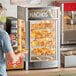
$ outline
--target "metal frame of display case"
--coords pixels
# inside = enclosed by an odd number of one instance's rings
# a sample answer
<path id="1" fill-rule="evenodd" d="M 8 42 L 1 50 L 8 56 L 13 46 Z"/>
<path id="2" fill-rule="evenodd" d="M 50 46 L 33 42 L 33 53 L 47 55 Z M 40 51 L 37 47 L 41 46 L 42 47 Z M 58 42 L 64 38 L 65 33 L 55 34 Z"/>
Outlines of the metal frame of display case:
<path id="1" fill-rule="evenodd" d="M 18 19 L 22 19 L 25 20 L 25 24 L 26 38 L 26 45 L 25 46 L 27 50 L 29 50 L 28 56 L 27 54 L 26 57 L 26 62 L 25 60 L 26 65 L 25 63 L 26 67 L 25 66 L 26 70 L 31 69 L 38 69 L 49 68 L 53 68 L 60 67 L 60 8 L 58 7 L 32 7 L 34 8 L 26 7 L 18 6 L 17 11 L 18 11 L 17 16 L 18 14 Z M 31 57 L 30 54 L 30 21 L 36 21 L 37 20 L 56 20 L 56 55 L 55 53 L 56 59 L 54 60 L 44 61 L 34 62 L 30 62 Z M 56 9 L 57 11 L 57 18 L 51 18 L 50 16 L 43 18 L 45 17 L 42 18 L 30 17 L 30 11 L 39 10 L 49 10 L 47 9 L 51 10 L 52 9 Z"/>
<path id="2" fill-rule="evenodd" d="M 64 23 L 64 18 L 63 20 L 64 16 L 64 10 L 63 11 L 64 7 L 64 4 L 61 5 L 62 9 L 61 7 L 61 13 L 63 13 L 62 15 L 62 19 L 61 24 L 62 24 L 61 29 L 61 44 L 63 44 L 63 40 L 64 38 L 63 35 L 64 37 L 63 31 L 64 27 L 63 29 Z"/>

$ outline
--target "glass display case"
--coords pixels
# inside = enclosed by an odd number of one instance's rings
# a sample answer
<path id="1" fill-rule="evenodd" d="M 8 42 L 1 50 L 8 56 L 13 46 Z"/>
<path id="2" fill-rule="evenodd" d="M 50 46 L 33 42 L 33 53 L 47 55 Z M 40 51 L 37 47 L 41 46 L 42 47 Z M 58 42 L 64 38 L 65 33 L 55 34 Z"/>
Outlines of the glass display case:
<path id="1" fill-rule="evenodd" d="M 53 68 L 60 67 L 60 8 L 58 7 L 36 7 L 32 8 L 28 7 L 28 8 L 20 6 L 19 5 L 17 9 L 18 11 L 18 25 L 20 22 L 19 20 L 24 20 L 25 22 L 25 29 L 26 31 L 24 33 L 24 37 L 26 34 L 26 49 L 30 51 L 29 52 L 27 56 L 26 57 L 26 69 L 34 69 L 49 68 Z M 28 68 L 27 66 L 28 64 Z"/>
<path id="2" fill-rule="evenodd" d="M 11 41 L 12 46 L 13 50 L 16 54 L 22 51 L 25 51 L 25 21 L 20 19 L 16 20 L 18 19 L 13 17 L 8 17 L 7 19 L 6 26 L 6 30 L 8 33 L 9 34 L 15 35 L 14 36 Z M 21 58 L 15 63 L 9 63 L 9 61 L 7 61 L 7 70 L 16 69 L 23 69 L 24 67 L 24 63 L 23 58 Z M 18 23 L 17 24 L 17 22 L 18 22 Z"/>
<path id="3" fill-rule="evenodd" d="M 62 30 L 62 37 L 61 35 L 62 39 L 61 44 L 76 44 L 76 3 L 63 3 L 61 4 L 62 6 L 62 27 L 61 32 Z M 68 4 L 68 8 L 67 6 Z"/>
<path id="4" fill-rule="evenodd" d="M 61 55 L 61 64 L 65 67 L 75 67 L 76 65 L 75 58 L 76 60 L 76 53 L 75 55 L 76 51 L 76 3 L 61 3 L 61 7 L 62 17 L 61 33 L 61 52 L 62 50 Z"/>

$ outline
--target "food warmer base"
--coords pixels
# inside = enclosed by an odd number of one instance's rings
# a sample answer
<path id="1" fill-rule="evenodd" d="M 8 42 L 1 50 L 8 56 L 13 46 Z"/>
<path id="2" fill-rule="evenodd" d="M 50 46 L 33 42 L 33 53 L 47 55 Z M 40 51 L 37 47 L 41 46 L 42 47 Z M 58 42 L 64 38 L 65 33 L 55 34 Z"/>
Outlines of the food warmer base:
<path id="1" fill-rule="evenodd" d="M 53 68 L 57 68 L 58 67 L 57 63 L 58 65 L 58 61 L 54 60 L 52 61 L 43 61 L 37 62 L 39 61 L 31 62 L 29 64 L 29 69 L 42 69 Z"/>
<path id="2" fill-rule="evenodd" d="M 64 67 L 75 67 L 76 65 L 76 55 L 72 55 L 68 56 L 62 54 L 61 57 L 61 63 L 63 66 Z"/>

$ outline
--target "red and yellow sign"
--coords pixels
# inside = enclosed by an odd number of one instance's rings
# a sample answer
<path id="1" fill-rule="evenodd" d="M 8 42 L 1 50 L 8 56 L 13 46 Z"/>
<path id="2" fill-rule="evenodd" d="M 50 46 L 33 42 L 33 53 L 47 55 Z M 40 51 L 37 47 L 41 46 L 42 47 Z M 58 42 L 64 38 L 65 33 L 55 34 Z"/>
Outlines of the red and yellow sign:
<path id="1" fill-rule="evenodd" d="M 22 69 L 23 67 L 23 59 L 21 57 L 17 62 L 13 64 L 14 63 L 11 63 L 7 62 L 7 69 Z"/>

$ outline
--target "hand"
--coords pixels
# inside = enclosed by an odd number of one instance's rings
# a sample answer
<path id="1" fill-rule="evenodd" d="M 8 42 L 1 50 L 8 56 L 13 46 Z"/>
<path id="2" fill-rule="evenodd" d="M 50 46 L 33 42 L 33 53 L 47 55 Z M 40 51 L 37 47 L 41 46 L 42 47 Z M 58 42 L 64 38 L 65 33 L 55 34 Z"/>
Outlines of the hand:
<path id="1" fill-rule="evenodd" d="M 27 51 L 20 52 L 21 56 L 20 54 L 21 59 L 23 56 L 24 58 L 27 53 L 28 55 L 28 51 Z"/>
<path id="2" fill-rule="evenodd" d="M 25 57 L 26 54 L 28 54 L 28 51 L 23 51 L 25 52 L 21 52 L 17 54 L 14 55 L 16 56 L 13 62 L 12 61 L 13 65 L 15 63 L 21 58 Z"/>
<path id="3" fill-rule="evenodd" d="M 23 51 L 19 53 L 15 53 L 17 56 L 22 58 L 23 56 L 24 58 L 27 53 L 28 55 L 28 51 Z"/>

